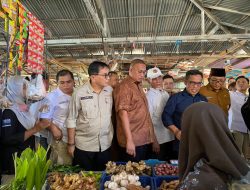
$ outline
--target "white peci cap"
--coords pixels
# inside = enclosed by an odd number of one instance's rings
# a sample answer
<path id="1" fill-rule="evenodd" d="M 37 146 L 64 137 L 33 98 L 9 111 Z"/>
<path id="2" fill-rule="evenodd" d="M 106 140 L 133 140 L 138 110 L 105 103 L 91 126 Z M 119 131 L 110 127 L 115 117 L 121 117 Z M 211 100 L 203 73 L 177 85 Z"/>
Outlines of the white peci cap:
<path id="1" fill-rule="evenodd" d="M 152 68 L 147 71 L 147 78 L 152 79 L 156 78 L 160 76 L 164 76 L 163 75 L 160 69 L 156 67 Z"/>

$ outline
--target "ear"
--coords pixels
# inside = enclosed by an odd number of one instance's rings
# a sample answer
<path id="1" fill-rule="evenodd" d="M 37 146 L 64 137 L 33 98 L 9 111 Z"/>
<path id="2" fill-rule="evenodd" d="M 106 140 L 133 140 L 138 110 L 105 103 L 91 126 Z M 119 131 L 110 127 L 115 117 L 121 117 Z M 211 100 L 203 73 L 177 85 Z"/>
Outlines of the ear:
<path id="1" fill-rule="evenodd" d="M 187 85 L 187 80 L 184 80 L 184 84 Z"/>

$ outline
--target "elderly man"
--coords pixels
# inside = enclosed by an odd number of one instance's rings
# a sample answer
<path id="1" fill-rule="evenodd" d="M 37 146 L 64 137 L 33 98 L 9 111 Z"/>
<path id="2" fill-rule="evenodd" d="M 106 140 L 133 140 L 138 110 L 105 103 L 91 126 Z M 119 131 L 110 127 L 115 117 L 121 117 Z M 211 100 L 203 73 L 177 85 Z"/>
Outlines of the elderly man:
<path id="1" fill-rule="evenodd" d="M 121 152 L 120 157 L 125 161 L 131 160 L 132 161 L 138 161 L 147 159 L 151 153 L 152 149 L 152 143 L 154 151 L 159 152 L 159 144 L 158 144 L 155 136 L 151 118 L 148 109 L 148 105 L 146 97 L 141 85 L 146 73 L 146 65 L 143 60 L 138 59 L 134 59 L 131 63 L 129 71 L 129 76 L 122 81 L 115 89 L 114 92 L 115 108 L 117 115 L 117 136 L 118 142 L 121 147 Z"/>
<path id="2" fill-rule="evenodd" d="M 164 125 L 161 119 L 161 117 L 164 107 L 168 101 L 169 97 L 168 93 L 164 90 L 163 89 L 163 75 L 159 68 L 154 68 L 148 69 L 147 76 L 148 80 L 151 86 L 146 96 L 148 101 L 149 108 L 150 114 L 153 124 L 158 143 L 160 144 L 160 151 L 157 157 L 160 160 L 168 160 L 172 159 L 172 141 L 174 140 L 174 136 L 171 131 L 168 130 Z"/>
<path id="3" fill-rule="evenodd" d="M 162 114 L 162 120 L 164 125 L 173 133 L 176 138 L 175 142 L 174 143 L 174 152 L 173 154 L 176 160 L 177 156 L 178 158 L 179 141 L 181 138 L 181 121 L 182 115 L 186 108 L 192 104 L 196 102 L 204 101 L 207 102 L 207 99 L 203 96 L 199 94 L 199 91 L 201 87 L 202 83 L 203 75 L 200 71 L 196 70 L 191 70 L 186 73 L 185 82 L 186 88 L 182 91 L 171 96 L 166 105 Z"/>
<path id="4" fill-rule="evenodd" d="M 218 105 L 224 111 L 226 115 L 228 115 L 228 111 L 230 107 L 230 96 L 228 91 L 224 86 L 226 80 L 225 75 L 226 77 L 225 69 L 221 68 L 212 68 L 208 79 L 209 83 L 205 86 L 203 86 L 200 90 L 200 94 L 201 94 L 206 97 L 209 103 L 212 103 Z"/>

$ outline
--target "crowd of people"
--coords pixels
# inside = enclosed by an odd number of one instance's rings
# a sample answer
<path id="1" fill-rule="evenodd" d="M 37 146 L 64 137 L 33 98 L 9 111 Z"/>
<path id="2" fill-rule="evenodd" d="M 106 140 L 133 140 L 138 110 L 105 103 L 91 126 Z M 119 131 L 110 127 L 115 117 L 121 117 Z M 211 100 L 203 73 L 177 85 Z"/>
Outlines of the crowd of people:
<path id="1" fill-rule="evenodd" d="M 134 59 L 131 63 L 128 76 L 120 82 L 117 73 L 109 69 L 108 65 L 99 61 L 95 61 L 90 64 L 88 69 L 89 79 L 85 84 L 75 89 L 74 77 L 72 72 L 68 70 L 62 70 L 57 73 L 56 79 L 58 87 L 47 94 L 45 98 L 37 102 L 28 104 L 26 95 L 28 80 L 21 76 L 9 77 L 7 85 L 7 98 L 13 105 L 1 111 L 1 172 L 4 180 L 5 175 L 14 175 L 14 166 L 12 156 L 15 152 L 21 153 L 27 147 L 36 148 L 39 144 L 45 148 L 50 147 L 50 153 L 48 157 L 52 160 L 53 164 L 78 165 L 85 170 L 101 171 L 105 169 L 105 165 L 109 160 L 120 161 L 138 161 L 153 158 L 167 161 L 179 159 L 179 174 L 181 183 L 179 189 L 227 189 L 229 182 L 236 181 L 240 183 L 250 184 L 250 169 L 247 162 L 249 147 L 249 129 L 241 108 L 247 103 L 248 97 L 246 93 L 249 86 L 249 79 L 243 76 L 237 77 L 234 82 L 236 90 L 229 90 L 225 88 L 226 74 L 224 69 L 212 68 L 209 76 L 207 85 L 203 86 L 203 74 L 197 70 L 188 70 L 184 79 L 185 89 L 180 92 L 174 92 L 174 78 L 168 74 L 164 76 L 159 68 L 155 67 L 147 70 L 145 62 L 139 59 Z M 146 95 L 142 87 L 142 82 L 146 77 L 150 87 Z M 44 74 L 44 85 L 48 90 L 48 76 Z M 203 188 L 212 183 L 208 188 Z"/>

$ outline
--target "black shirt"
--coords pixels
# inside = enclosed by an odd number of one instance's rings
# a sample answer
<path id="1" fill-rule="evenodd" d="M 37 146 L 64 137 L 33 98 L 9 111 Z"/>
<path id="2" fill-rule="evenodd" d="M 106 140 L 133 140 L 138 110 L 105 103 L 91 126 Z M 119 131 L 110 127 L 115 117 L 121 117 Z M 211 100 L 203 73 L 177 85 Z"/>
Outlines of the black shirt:
<path id="1" fill-rule="evenodd" d="M 23 126 L 18 120 L 18 119 L 13 111 L 9 109 L 3 110 L 2 117 L 1 134 L 2 140 L 1 157 L 0 155 L 2 162 L 2 169 L 3 173 L 8 174 L 14 174 L 14 168 L 13 155 L 16 151 L 17 152 L 19 157 L 22 152 L 22 151 L 29 147 L 33 149 L 35 148 L 35 138 L 36 137 L 32 136 L 30 138 L 25 141 L 24 142 L 24 137 L 26 129 Z"/>

